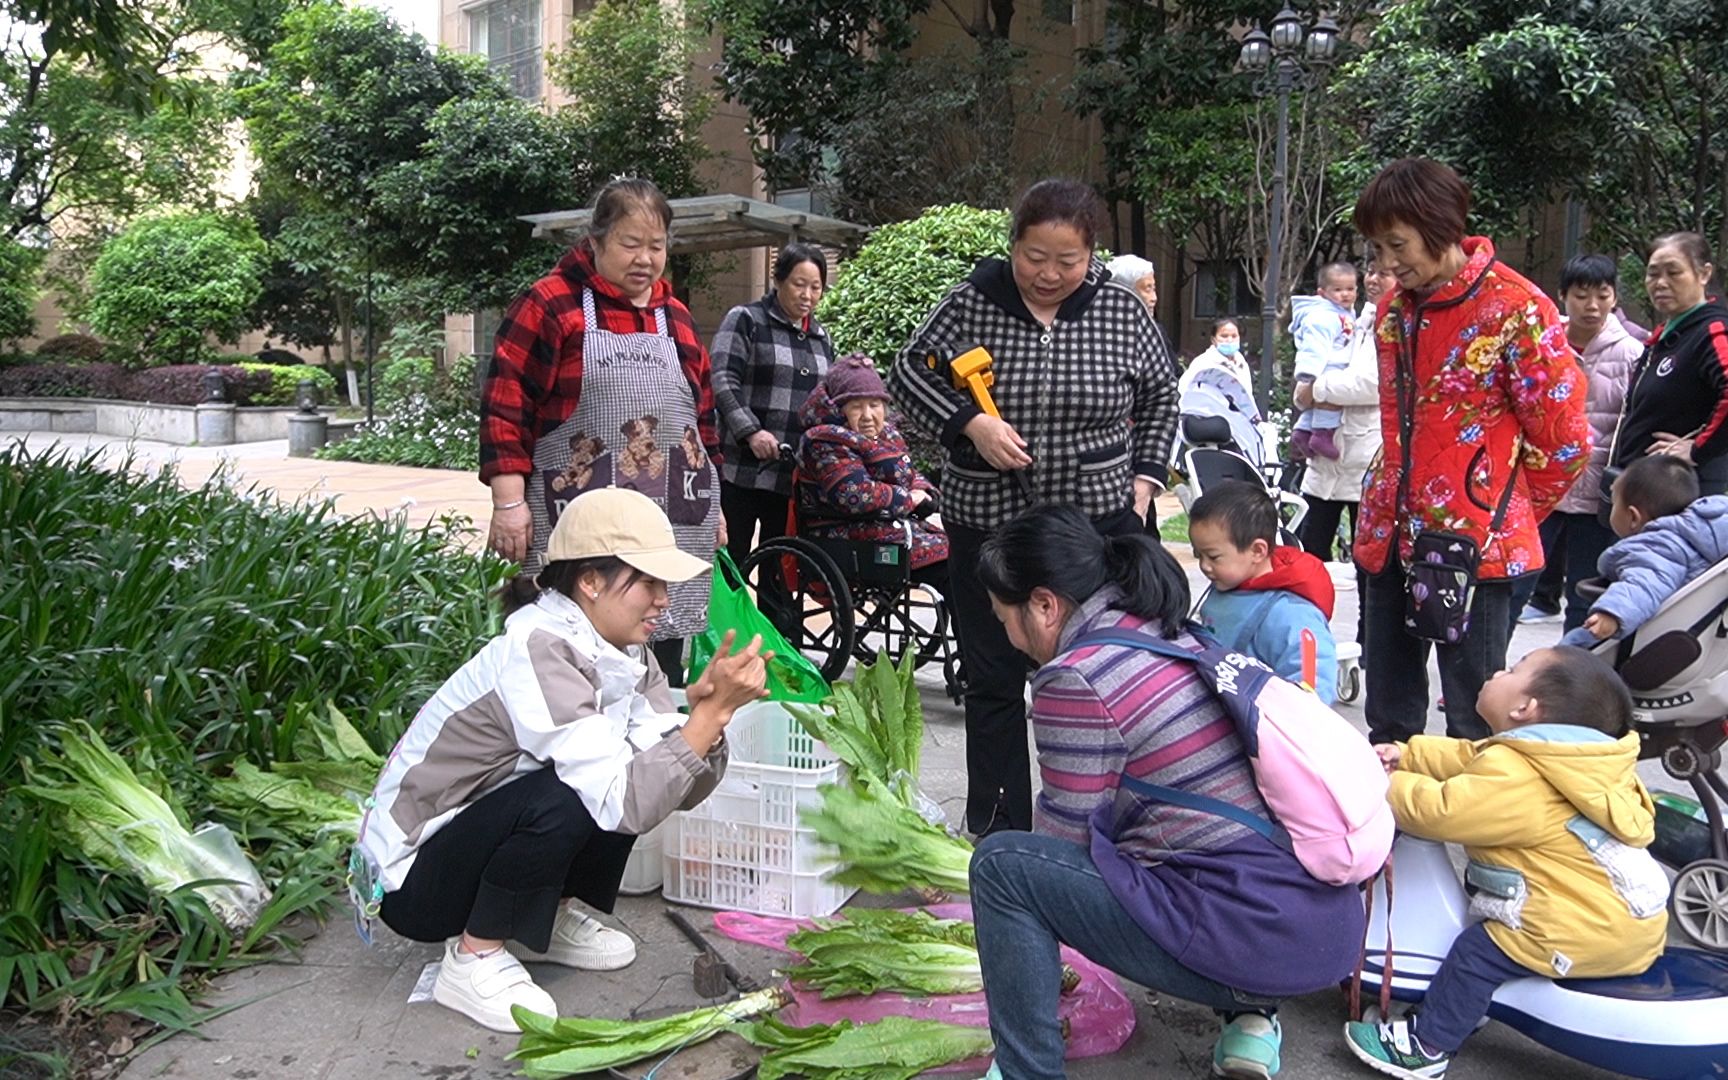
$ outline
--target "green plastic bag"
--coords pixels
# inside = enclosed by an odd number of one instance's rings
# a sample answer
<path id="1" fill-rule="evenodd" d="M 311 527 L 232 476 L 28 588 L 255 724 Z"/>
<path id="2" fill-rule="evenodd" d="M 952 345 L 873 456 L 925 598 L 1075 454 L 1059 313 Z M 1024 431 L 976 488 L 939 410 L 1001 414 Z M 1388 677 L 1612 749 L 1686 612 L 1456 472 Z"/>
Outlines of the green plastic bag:
<path id="1" fill-rule="evenodd" d="M 754 603 L 740 573 L 724 548 L 716 552 L 712 580 L 707 629 L 691 637 L 689 680 L 693 684 L 705 670 L 728 630 L 736 631 L 735 648 L 745 647 L 754 635 L 761 635 L 764 650 L 773 650 L 775 656 L 767 665 L 766 681 L 770 700 L 820 703 L 832 692 L 815 665 L 796 651 Z"/>

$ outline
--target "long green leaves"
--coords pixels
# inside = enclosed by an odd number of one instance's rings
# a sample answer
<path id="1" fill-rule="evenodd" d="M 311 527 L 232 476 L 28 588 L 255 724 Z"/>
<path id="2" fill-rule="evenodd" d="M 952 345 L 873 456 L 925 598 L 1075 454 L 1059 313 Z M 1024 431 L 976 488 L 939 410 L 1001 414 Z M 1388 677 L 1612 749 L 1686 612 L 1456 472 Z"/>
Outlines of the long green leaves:
<path id="1" fill-rule="evenodd" d="M 910 807 L 874 787 L 835 785 L 823 785 L 821 806 L 800 810 L 800 822 L 813 829 L 818 839 L 838 850 L 840 867 L 832 876 L 835 881 L 879 893 L 896 893 L 911 889 L 933 888 L 954 893 L 969 892 L 968 874 L 972 848 L 965 840 L 932 823 Z"/>
<path id="2" fill-rule="evenodd" d="M 856 783 L 880 783 L 908 801 L 918 775 L 924 727 L 921 699 L 914 679 L 915 657 L 909 651 L 897 667 L 882 653 L 873 664 L 861 665 L 853 682 L 835 684 L 832 696 L 818 706 L 787 702 L 787 709 L 813 737 L 823 741 L 847 764 Z"/>
<path id="3" fill-rule="evenodd" d="M 871 1024 L 857 1025 L 847 1019 L 834 1024 L 794 1028 L 772 1016 L 738 1029 L 753 1044 L 770 1050 L 758 1067 L 757 1080 L 775 1080 L 792 1075 L 815 1080 L 911 1080 L 926 1071 L 947 1064 L 990 1054 L 993 1045 L 989 1029 L 891 1016 Z"/>
<path id="4" fill-rule="evenodd" d="M 523 1063 L 522 1074 L 534 1078 L 559 1078 L 635 1062 L 705 1040 L 728 1029 L 732 1024 L 785 1006 L 789 998 L 779 989 L 766 989 L 719 1006 L 705 1007 L 667 1017 L 642 1021 L 546 1017 L 515 1006 L 511 1012 L 523 1033 L 516 1049 L 508 1057 Z"/>
<path id="5" fill-rule="evenodd" d="M 195 1020 L 192 993 L 209 973 L 259 960 L 259 951 L 280 946 L 282 920 L 327 906 L 341 862 L 339 839 L 313 840 L 260 811 L 215 802 L 212 778 L 259 773 L 304 778 L 333 794 L 369 790 L 380 758 L 439 683 L 496 631 L 497 619 L 485 596 L 504 578 L 504 564 L 455 550 L 450 523 L 414 530 L 398 520 L 343 519 L 326 505 L 289 507 L 215 483 L 185 490 L 170 476 L 107 471 L 93 459 L 31 454 L 14 445 L 0 452 L 0 681 L 0 999 L 26 1009 L 122 1010 L 174 1025 Z M 67 751 L 51 746 L 51 732 L 85 721 L 151 790 L 174 793 L 188 826 L 211 818 L 237 828 L 275 896 L 243 939 L 233 938 L 192 890 L 155 895 L 132 873 L 116 872 L 80 849 L 73 834 L 22 792 L 28 766 L 41 778 Z M 332 704 L 354 723 L 337 724 Z"/>
<path id="6" fill-rule="evenodd" d="M 786 945 L 806 959 L 784 973 L 799 984 L 819 989 L 824 999 L 889 991 L 924 995 L 975 992 L 983 987 L 974 926 L 966 921 L 938 919 L 928 913 L 859 908 L 842 917 L 818 920 L 816 927 L 791 934 Z"/>

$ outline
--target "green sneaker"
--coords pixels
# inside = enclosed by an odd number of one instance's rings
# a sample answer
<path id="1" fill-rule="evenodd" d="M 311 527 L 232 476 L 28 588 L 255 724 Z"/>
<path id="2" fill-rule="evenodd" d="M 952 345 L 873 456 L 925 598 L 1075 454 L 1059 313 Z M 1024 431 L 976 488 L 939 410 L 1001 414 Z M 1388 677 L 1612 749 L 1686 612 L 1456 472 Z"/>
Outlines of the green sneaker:
<path id="1" fill-rule="evenodd" d="M 1408 1020 L 1377 1023 L 1348 1022 L 1344 1029 L 1347 1045 L 1359 1060 L 1381 1073 L 1410 1080 L 1437 1080 L 1445 1075 L 1452 1055 L 1447 1053 L 1430 1054 L 1416 1039 Z"/>
<path id="2" fill-rule="evenodd" d="M 1233 1080 L 1268 1080 L 1280 1070 L 1281 1027 L 1277 1018 L 1254 1013 L 1244 1013 L 1224 1025 L 1214 1049 L 1212 1075 Z"/>

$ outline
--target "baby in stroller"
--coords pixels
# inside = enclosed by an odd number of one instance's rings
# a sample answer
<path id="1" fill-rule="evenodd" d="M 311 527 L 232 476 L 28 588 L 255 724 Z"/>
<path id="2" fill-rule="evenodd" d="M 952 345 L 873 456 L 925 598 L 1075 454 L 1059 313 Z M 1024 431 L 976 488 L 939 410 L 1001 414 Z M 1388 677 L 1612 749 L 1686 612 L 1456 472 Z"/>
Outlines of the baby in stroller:
<path id="1" fill-rule="evenodd" d="M 805 429 L 799 453 L 799 532 L 809 538 L 908 544 L 912 580 L 945 586 L 948 538 L 940 528 L 926 519 L 938 508 L 938 490 L 913 467 L 906 443 L 887 416 L 888 393 L 871 360 L 859 353 L 838 359 L 800 409 Z"/>

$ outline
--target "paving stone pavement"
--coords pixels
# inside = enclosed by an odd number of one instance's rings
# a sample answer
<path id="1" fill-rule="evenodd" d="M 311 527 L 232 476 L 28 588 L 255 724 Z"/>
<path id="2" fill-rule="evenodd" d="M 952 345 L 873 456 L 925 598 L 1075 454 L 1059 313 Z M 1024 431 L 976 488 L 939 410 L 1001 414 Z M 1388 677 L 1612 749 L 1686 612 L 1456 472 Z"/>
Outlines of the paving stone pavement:
<path id="1" fill-rule="evenodd" d="M 362 947 L 340 909 L 328 927 L 303 927 L 308 938 L 297 959 L 243 970 L 218 980 L 209 1005 L 234 1009 L 204 1024 L 200 1037 L 176 1036 L 133 1058 L 123 1073 L 128 1078 L 391 1080 L 426 1077 L 460 1080 L 511 1076 L 515 1068 L 504 1058 L 515 1038 L 491 1033 L 432 1003 L 406 1003 L 424 967 L 439 957 L 439 947 L 405 941 L 380 926 L 376 946 Z M 59 446 L 74 454 L 91 453 L 111 468 L 129 457 L 136 469 L 172 463 L 189 483 L 221 472 L 230 483 L 268 488 L 286 499 L 333 498 L 342 513 L 405 514 L 417 524 L 451 511 L 483 522 L 488 494 L 470 474 L 286 458 L 285 442 L 218 448 L 172 447 L 96 436 L 30 435 L 24 441 L 35 452 Z M 621 898 L 612 922 L 639 939 L 639 959 L 623 971 L 590 974 L 542 964 L 530 968 L 567 1015 L 624 1016 L 632 1011 L 667 1012 L 701 1005 L 689 976 L 695 952 L 662 915 L 667 903 L 652 895 Z M 1069 1074 L 1079 1080 L 1207 1077 L 1217 1024 L 1209 1011 L 1124 984 L 1137 1012 L 1137 1030 L 1114 1055 L 1069 1063 Z M 1329 991 L 1285 1002 L 1283 1080 L 1316 1080 L 1372 1076 L 1342 1048 L 1338 1030 L 1345 1018 L 1342 995 Z M 1452 1079 L 1589 1080 L 1617 1075 L 1573 1063 L 1499 1024 L 1491 1024 L 1471 1040 L 1448 1074 Z M 965 795 L 962 712 L 947 700 L 935 671 L 919 673 L 927 716 L 922 786 L 958 825 Z M 782 954 L 729 941 L 713 936 L 744 973 L 765 982 Z M 1520 627 L 1513 640 L 1512 657 L 1559 640 L 1556 624 Z M 1333 627 L 1340 640 L 1354 637 L 1357 607 L 1353 584 L 1342 588 Z M 1651 786 L 1675 787 L 1652 762 L 1640 767 Z M 1342 714 L 1362 727 L 1360 702 L 1339 707 Z M 1183 546 L 1172 546 L 1196 583 L 1200 580 Z M 705 911 L 680 907 L 702 928 L 710 925 Z M 1444 718 L 1431 711 L 1429 731 L 1443 732 Z M 1160 517 L 1176 512 L 1173 498 L 1160 503 Z"/>

